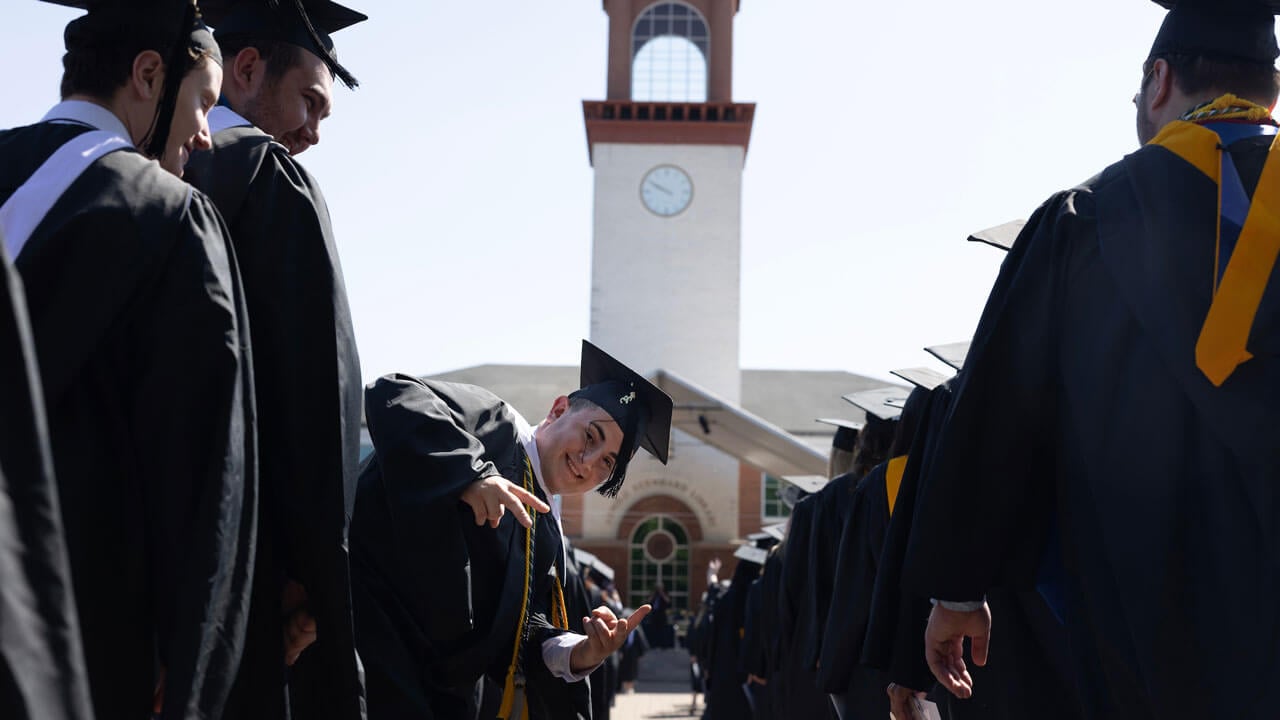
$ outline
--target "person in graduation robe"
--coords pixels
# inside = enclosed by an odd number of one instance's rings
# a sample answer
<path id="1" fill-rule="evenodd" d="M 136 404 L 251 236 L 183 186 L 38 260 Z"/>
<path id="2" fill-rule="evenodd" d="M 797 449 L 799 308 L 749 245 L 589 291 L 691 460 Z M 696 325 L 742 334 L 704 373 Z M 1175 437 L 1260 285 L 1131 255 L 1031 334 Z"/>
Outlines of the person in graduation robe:
<path id="1" fill-rule="evenodd" d="M 941 384 L 930 392 L 902 472 L 877 565 L 861 657 L 862 665 L 882 671 L 889 683 L 890 709 L 900 720 L 923 720 L 911 700 L 922 694 L 937 704 L 944 720 L 993 720 L 1031 717 L 1073 720 L 1082 717 L 1069 666 L 1066 632 L 1037 591 L 994 587 L 988 594 L 988 602 L 1001 618 L 1001 631 L 994 636 L 987 665 L 970 669 L 976 687 L 972 696 L 961 700 L 938 687 L 920 650 L 922 631 L 932 607 L 928 599 L 904 595 L 901 591 L 901 568 L 916 499 L 928 486 L 920 480 L 927 475 L 927 459 L 950 400 L 950 384 Z"/>
<path id="2" fill-rule="evenodd" d="M 379 379 L 366 392 L 367 417 L 375 451 L 362 470 L 351 532 L 357 642 L 366 670 L 370 718 L 469 718 L 475 715 L 475 685 L 482 676 L 504 688 L 499 717 L 521 713 L 524 693 L 529 718 L 590 718 L 590 702 L 584 678 L 620 645 L 648 611 L 647 605 L 621 620 L 603 606 L 584 619 L 586 636 L 567 631 L 562 583 L 566 559 L 558 516 L 550 511 L 551 496 L 597 489 L 610 496 L 620 488 L 630 456 L 641 446 L 665 463 L 669 441 L 672 402 L 665 392 L 584 340 L 581 389 L 555 400 L 545 420 L 533 428 L 510 406 L 481 387 L 394 375 Z"/>
<path id="3" fill-rule="evenodd" d="M 73 597 L 60 509 L 53 477 L 42 395 L 21 282 L 8 259 L 0 232 L 0 374 L 5 380 L 4 400 L 0 405 L 0 575 L 5 579 L 0 586 L 0 706 L 12 720 L 88 720 L 92 718 L 88 686 Z"/>
<path id="4" fill-rule="evenodd" d="M 766 626 L 772 623 L 772 618 L 764 616 L 766 586 L 763 581 L 763 570 L 775 555 L 774 551 L 784 535 L 780 532 L 766 531 L 758 535 L 748 536 L 761 552 L 738 550 L 760 566 L 748 586 L 744 605 L 738 669 L 746 679 L 744 689 L 748 696 L 755 720 L 769 720 L 777 716 L 778 711 L 773 700 L 774 694 L 768 683 L 770 642 L 772 642 Z"/>
<path id="5" fill-rule="evenodd" d="M 809 552 L 813 518 L 818 506 L 812 494 L 799 500 L 792 509 L 782 552 L 781 574 L 777 602 L 777 633 L 774 651 L 775 663 L 769 682 L 776 685 L 775 696 L 778 706 L 788 708 L 798 716 L 817 719 L 837 717 L 829 697 L 817 686 L 812 667 L 804 656 L 807 623 L 806 616 L 806 593 L 809 582 Z"/>
<path id="6" fill-rule="evenodd" d="M 707 588 L 702 595 L 698 611 L 690 621 L 686 642 L 690 655 L 690 673 L 692 697 L 691 707 L 695 712 L 699 693 L 705 696 L 708 671 L 707 661 L 711 650 L 711 624 L 716 604 L 726 588 L 727 583 L 719 580 L 718 575 L 721 564 L 720 558 L 715 558 L 708 564 L 707 575 Z"/>
<path id="7" fill-rule="evenodd" d="M 901 568 L 917 495 L 920 488 L 922 459 L 930 456 L 931 442 L 936 439 L 950 399 L 950 380 L 934 388 L 929 395 L 901 479 L 873 576 L 860 661 L 864 666 L 885 672 L 890 700 L 890 709 L 899 720 L 924 720 L 915 711 L 912 699 L 923 693 L 939 704 L 944 718 L 954 718 L 946 702 L 952 696 L 944 691 L 933 693 L 936 683 L 920 650 L 922 631 L 931 606 L 928 599 L 921 599 L 901 593 Z M 857 581 L 850 577 L 851 585 L 865 588 L 865 581 Z"/>
<path id="8" fill-rule="evenodd" d="M 210 112 L 211 148 L 193 154 L 184 177 L 212 199 L 229 227 L 245 289 L 253 343 L 262 508 L 259 517 L 255 588 L 248 643 L 229 713 L 235 717 L 363 718 L 363 688 L 355 649 L 346 534 L 358 476 L 361 409 L 360 365 L 342 273 L 328 209 L 318 183 L 294 157 L 318 139 L 320 120 L 331 112 L 334 77 L 350 77 L 335 61 L 330 33 L 365 17 L 331 2 L 277 3 L 273 8 L 261 0 L 211 0 L 202 8 L 226 57 L 220 104 Z M 278 656 L 279 637 L 294 615 L 313 623 L 315 644 L 303 651 L 287 674 Z"/>
<path id="9" fill-rule="evenodd" d="M 752 582 L 759 577 L 762 565 L 743 558 L 739 558 L 728 588 L 717 601 L 711 621 L 710 645 L 707 658 L 708 674 L 707 706 L 703 716 L 704 720 L 729 720 L 754 717 L 754 708 L 747 694 L 747 674 L 742 668 L 742 654 L 747 595 Z"/>
<path id="10" fill-rule="evenodd" d="M 832 603 L 833 587 L 836 582 L 837 555 L 849 515 L 856 485 L 866 473 L 884 460 L 897 428 L 897 408 L 892 408 L 892 415 L 881 417 L 868 408 L 861 432 L 851 433 L 853 441 L 848 460 L 848 471 L 833 478 L 813 496 L 814 508 L 810 532 L 807 566 L 807 584 L 802 594 L 805 602 L 800 615 L 800 631 L 803 641 L 799 649 L 804 666 L 812 671 L 818 668 L 820 654 L 825 641 L 831 641 L 824 635 L 829 611 L 845 612 L 844 608 Z M 843 694 L 832 693 L 831 698 L 838 716 L 842 713 Z M 833 445 L 833 460 L 840 449 L 839 433 Z M 856 404 L 860 403 L 856 394 L 849 399 Z M 883 408 L 883 403 L 876 403 L 873 408 Z"/>
<path id="11" fill-rule="evenodd" d="M 1275 271 L 1280 170 L 1271 111 L 1276 98 L 1274 18 L 1261 4 L 1186 2 L 1169 12 L 1146 63 L 1137 102 L 1141 148 L 1077 188 L 1055 195 L 1033 215 L 1005 261 L 980 322 L 929 470 L 929 492 L 921 496 L 903 570 L 906 587 L 918 596 L 936 598 L 923 647 L 937 680 L 960 697 L 973 692 L 961 641 L 973 638 L 972 662 L 982 664 L 994 621 L 981 600 L 992 586 L 1038 587 L 1065 623 L 1086 716 L 1183 718 L 1273 716 L 1280 675 L 1280 616 L 1274 610 L 1280 587 L 1280 442 L 1280 282 Z"/>
<path id="12" fill-rule="evenodd" d="M 926 391 L 916 387 L 909 395 L 897 418 L 878 417 L 872 408 L 867 408 L 867 426 L 862 435 L 876 446 L 883 446 L 872 437 L 878 431 L 889 435 L 889 443 L 878 458 L 889 456 L 843 491 L 847 498 L 842 509 L 845 519 L 840 525 L 840 534 L 821 543 L 811 543 L 815 562 L 823 562 L 820 572 L 833 578 L 825 597 L 831 612 L 824 612 L 817 618 L 816 639 L 810 648 L 810 661 L 815 667 L 819 686 L 832 696 L 838 712 L 843 719 L 882 717 L 889 711 L 883 675 L 861 665 L 861 651 L 880 551 L 892 506 L 890 495 L 895 496 L 904 455 L 928 396 Z"/>
<path id="13" fill-rule="evenodd" d="M 217 211 L 209 200 L 177 178 L 189 150 L 207 143 L 206 112 L 216 98 L 220 69 L 216 45 L 192 2 L 101 0 L 66 28 L 62 101 L 37 124 L 0 132 L 0 226 L 24 285 L 47 415 L 51 451 L 93 710 L 98 718 L 144 717 L 157 708 L 163 718 L 220 717 L 239 660 L 251 575 L 256 491 L 249 341 L 234 254 Z"/>
<path id="14" fill-rule="evenodd" d="M 748 668 L 749 672 L 758 676 L 764 683 L 764 694 L 768 696 L 765 705 L 774 709 L 776 714 L 781 714 L 784 707 L 782 700 L 782 683 L 777 682 L 779 662 L 779 634 L 777 630 L 779 613 L 778 599 L 781 591 L 782 571 L 782 544 L 770 549 L 759 582 L 760 605 L 759 614 L 761 655 L 759 668 L 754 669 Z"/>
<path id="15" fill-rule="evenodd" d="M 762 609 L 764 602 L 764 588 L 763 577 L 758 577 L 750 583 L 744 610 L 742 648 L 739 669 L 747 678 L 747 690 L 751 695 L 755 720 L 772 720 L 778 715 L 773 703 L 773 694 L 768 685 L 768 640 L 764 626 L 766 622 Z"/>

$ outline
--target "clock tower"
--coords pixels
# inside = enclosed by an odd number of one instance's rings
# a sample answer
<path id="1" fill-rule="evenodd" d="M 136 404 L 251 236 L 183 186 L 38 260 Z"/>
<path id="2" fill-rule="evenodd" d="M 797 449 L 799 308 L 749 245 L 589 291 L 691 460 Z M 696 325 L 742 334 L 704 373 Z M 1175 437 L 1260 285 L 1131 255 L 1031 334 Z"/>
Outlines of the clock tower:
<path id="1" fill-rule="evenodd" d="M 734 403 L 739 401 L 740 228 L 742 175 L 755 105 L 731 102 L 733 22 L 741 0 L 603 0 L 610 25 L 607 100 L 583 102 L 588 144 L 595 177 L 590 338 L 638 370 L 671 370 Z"/>
<path id="2" fill-rule="evenodd" d="M 740 231 L 742 174 L 756 106 L 732 101 L 733 22 L 741 0 L 603 0 L 610 21 L 606 99 L 584 101 L 587 142 L 594 173 L 594 207 L 590 339 L 639 372 L 672 372 L 732 405 L 740 402 Z M 689 578 L 700 573 L 712 555 L 727 557 L 725 545 L 739 534 L 740 462 L 692 436 L 674 431 L 670 465 L 663 467 L 641 453 L 632 462 L 622 494 L 613 502 L 593 495 L 566 504 L 566 531 L 592 550 L 622 565 L 624 603 L 643 602 L 651 586 L 662 581 L 681 607 L 700 590 Z M 611 547 L 589 540 L 606 536 L 618 544 Z"/>

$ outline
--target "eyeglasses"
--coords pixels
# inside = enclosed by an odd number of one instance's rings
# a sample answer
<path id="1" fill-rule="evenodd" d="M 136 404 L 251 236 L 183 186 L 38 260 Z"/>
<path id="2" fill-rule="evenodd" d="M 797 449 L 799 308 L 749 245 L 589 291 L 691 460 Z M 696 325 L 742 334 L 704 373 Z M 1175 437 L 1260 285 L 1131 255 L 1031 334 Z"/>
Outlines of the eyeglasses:
<path id="1" fill-rule="evenodd" d="M 1152 58 L 1143 63 L 1143 76 L 1140 85 L 1139 91 L 1135 93 L 1132 99 L 1132 103 L 1137 106 L 1147 83 L 1154 73 L 1155 67 L 1154 68 L 1156 58 Z"/>

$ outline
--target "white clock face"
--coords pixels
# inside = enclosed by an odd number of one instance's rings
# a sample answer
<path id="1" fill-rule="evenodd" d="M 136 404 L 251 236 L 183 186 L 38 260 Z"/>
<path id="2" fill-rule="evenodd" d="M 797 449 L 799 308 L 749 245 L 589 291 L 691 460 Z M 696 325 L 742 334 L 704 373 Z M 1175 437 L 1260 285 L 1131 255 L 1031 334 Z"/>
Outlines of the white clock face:
<path id="1" fill-rule="evenodd" d="M 646 208 L 657 215 L 664 217 L 674 216 L 685 210 L 692 200 L 693 186 L 690 177 L 681 169 L 673 165 L 660 165 L 650 170 L 643 178 L 640 189 L 641 198 Z"/>

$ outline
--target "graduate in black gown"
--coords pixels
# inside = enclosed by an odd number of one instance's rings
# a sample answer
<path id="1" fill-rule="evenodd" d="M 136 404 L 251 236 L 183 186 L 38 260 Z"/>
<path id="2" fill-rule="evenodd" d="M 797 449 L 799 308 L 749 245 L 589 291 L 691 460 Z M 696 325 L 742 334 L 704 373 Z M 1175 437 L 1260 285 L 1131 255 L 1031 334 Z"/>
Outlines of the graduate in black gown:
<path id="1" fill-rule="evenodd" d="M 190 149 L 207 144 L 206 113 L 216 98 L 221 72 L 217 47 L 192 2 L 99 0 L 66 28 L 62 101 L 40 123 L 0 133 L 0 198 L 4 237 L 25 287 L 48 422 L 51 449 L 92 701 L 97 718 L 145 717 L 158 704 L 164 717 L 220 717 L 240 655 L 250 581 L 256 492 L 249 341 L 234 254 L 213 203 L 177 178 Z"/>
<path id="2" fill-rule="evenodd" d="M 697 613 L 690 621 L 686 641 L 690 655 L 690 673 L 692 697 L 691 710 L 696 711 L 698 694 L 706 694 L 706 681 L 709 671 L 707 663 L 711 650 L 711 626 L 716 604 L 726 588 L 727 583 L 719 580 L 718 575 L 722 561 L 717 557 L 709 562 L 707 570 L 707 588 L 702 595 Z"/>
<path id="3" fill-rule="evenodd" d="M 593 610 L 583 635 L 568 632 L 562 584 L 566 559 L 558 515 L 550 512 L 551 495 L 598 491 L 612 497 L 623 483 L 628 462 L 639 446 L 666 462 L 672 405 L 665 392 L 584 340 L 581 389 L 555 399 L 544 422 L 533 428 L 503 401 L 480 387 L 393 375 L 377 380 L 366 392 L 367 417 L 375 451 L 362 470 L 351 534 L 357 641 L 366 672 L 370 718 L 471 718 L 476 710 L 476 683 L 482 676 L 504 688 L 499 717 L 510 717 L 528 699 L 526 718 L 590 718 L 590 695 L 583 679 L 623 643 L 629 630 L 647 615 L 648 605 L 623 620 L 604 607 Z"/>
<path id="4" fill-rule="evenodd" d="M 702 716 L 704 720 L 729 720 L 754 717 L 753 701 L 748 695 L 747 672 L 743 669 L 744 629 L 748 593 L 754 580 L 759 576 L 768 551 L 752 543 L 740 547 L 735 554 L 737 561 L 729 586 L 717 600 L 711 619 L 710 644 L 705 661 L 708 667 L 707 692 L 707 707 Z"/>
<path id="5" fill-rule="evenodd" d="M 936 704 L 944 720 L 1012 720 L 1029 717 L 1068 720 L 1084 718 L 1070 669 L 1066 631 L 1038 591 L 994 587 L 988 594 L 988 603 L 1001 617 L 1000 630 L 993 638 L 987 665 L 969 669 L 976 688 L 969 698 L 959 699 L 937 685 L 920 650 L 923 633 L 931 608 L 930 600 L 901 593 L 901 570 L 917 497 L 927 491 L 928 459 L 949 405 L 952 380 L 932 389 L 911 444 L 910 456 L 905 463 L 875 575 L 868 625 L 862 651 L 862 664 L 884 672 L 889 685 L 890 709 L 900 720 L 923 720 L 912 699 L 923 695 Z"/>
<path id="6" fill-rule="evenodd" d="M 768 681 L 772 636 L 768 628 L 774 622 L 772 617 L 764 614 L 766 602 L 766 587 L 763 581 L 763 570 L 774 557 L 777 545 L 785 537 L 784 524 L 765 527 L 761 532 L 747 536 L 756 547 L 765 551 L 763 555 L 757 554 L 753 561 L 762 566 L 751 582 L 747 590 L 744 608 L 741 644 L 739 655 L 739 670 L 746 678 L 746 691 L 750 698 L 755 720 L 770 720 L 778 716 L 779 711 L 774 702 L 774 689 L 769 686 Z"/>
<path id="7" fill-rule="evenodd" d="M 295 157 L 318 140 L 319 123 L 331 110 L 335 77 L 354 84 L 350 74 L 336 62 L 330 34 L 366 17 L 327 0 L 268 4 L 265 0 L 209 0 L 203 9 L 226 59 L 220 104 L 210 112 L 212 147 L 192 154 L 185 177 L 214 201 L 230 230 L 245 290 L 254 348 L 261 494 L 254 598 L 248 645 L 230 712 L 233 717 L 287 717 L 289 708 L 297 717 L 362 718 L 363 693 L 354 643 L 346 535 L 358 476 L 361 405 L 360 366 L 342 273 L 326 203 L 318 184 Z M 279 661 L 278 640 L 285 626 L 308 623 L 315 639 L 288 673 L 289 703 L 285 703 L 286 669 Z M 290 648 L 291 660 L 303 648 Z"/>
<path id="8" fill-rule="evenodd" d="M 0 577 L 0 706 L 12 720 L 91 720 L 89 692 L 73 597 L 57 491 L 54 484 L 42 395 L 21 282 L 8 260 L 0 235 L 0 377 L 4 377 L 4 395 L 0 407 Z"/>
<path id="9" fill-rule="evenodd" d="M 812 493 L 798 501 L 792 509 L 783 548 L 777 600 L 777 628 L 773 654 L 775 662 L 769 682 L 774 687 L 774 698 L 777 706 L 786 708 L 796 716 L 816 719 L 836 718 L 835 710 L 827 694 L 818 687 L 812 667 L 804 655 L 808 626 L 806 618 L 810 565 L 808 557 L 814 516 L 818 506 Z M 819 487 L 809 486 L 806 490 L 817 491 Z"/>
<path id="10" fill-rule="evenodd" d="M 897 418 L 901 408 L 883 404 L 881 395 L 872 390 L 873 400 L 857 400 L 862 394 L 856 393 L 848 398 L 864 410 L 866 418 L 860 431 L 855 434 L 850 454 L 848 471 L 834 477 L 813 496 L 815 505 L 807 560 L 808 584 L 804 592 L 805 603 L 800 622 L 804 638 L 803 661 L 810 669 L 817 669 L 824 642 L 828 614 L 832 606 L 833 587 L 837 582 L 837 555 L 846 526 L 856 485 L 873 468 L 885 460 L 898 426 Z M 899 399 L 905 395 L 906 390 L 895 390 L 894 395 Z M 833 442 L 833 459 L 841 448 Z M 846 609 L 837 605 L 841 613 Z"/>
<path id="11" fill-rule="evenodd" d="M 1005 261 L 980 323 L 928 471 L 929 491 L 920 497 L 904 568 L 904 582 L 913 594 L 938 599 L 926 632 L 925 651 L 937 679 L 961 697 L 972 690 L 960 652 L 963 638 L 974 638 L 970 660 L 981 663 L 993 621 L 981 599 L 993 586 L 1037 587 L 1066 625 L 1085 716 L 1181 718 L 1275 716 L 1274 688 L 1280 685 L 1280 616 L 1274 609 L 1280 586 L 1280 442 L 1280 293 L 1275 270 L 1280 170 L 1270 109 L 1276 99 L 1274 18 L 1261 3 L 1181 3 L 1168 14 L 1144 67 L 1137 103 L 1141 148 L 1082 185 L 1053 197 L 1031 218 Z"/>
<path id="12" fill-rule="evenodd" d="M 898 486 L 874 573 L 870 579 L 873 585 L 867 608 L 866 626 L 862 641 L 861 663 L 867 668 L 881 671 L 890 697 L 890 709 L 899 720 L 922 720 L 913 699 L 923 694 L 943 704 L 943 717 L 951 718 L 944 701 L 952 696 L 944 691 L 937 693 L 930 691 L 937 686 L 920 651 L 924 625 L 931 607 L 928 599 L 921 599 L 901 593 L 901 568 L 917 495 L 921 485 L 921 468 L 929 456 L 930 442 L 936 438 L 950 400 L 950 384 L 944 382 L 931 390 L 922 412 Z M 865 588 L 865 582 L 854 582 L 856 586 Z"/>
<path id="13" fill-rule="evenodd" d="M 772 720 L 778 715 L 773 700 L 773 691 L 768 685 L 768 636 L 765 629 L 766 619 L 762 612 L 765 588 L 762 575 L 752 581 L 748 590 L 744 613 L 742 648 L 740 655 L 740 670 L 746 676 L 747 692 L 751 695 L 754 720 Z"/>
<path id="14" fill-rule="evenodd" d="M 882 717 L 888 715 L 888 702 L 883 675 L 860 663 L 881 546 L 896 496 L 906 452 L 929 394 L 918 387 L 909 393 L 904 404 L 899 401 L 903 391 L 889 404 L 866 404 L 867 424 L 859 440 L 864 462 L 879 460 L 850 490 L 843 533 L 831 543 L 831 565 L 826 571 L 833 577 L 833 587 L 827 598 L 832 611 L 823 615 L 818 637 L 825 639 L 813 648 L 819 687 L 832 694 L 837 710 L 843 718 Z M 889 435 L 888 447 L 872 436 L 878 432 Z"/>

